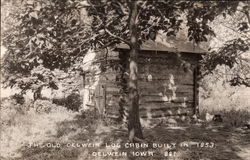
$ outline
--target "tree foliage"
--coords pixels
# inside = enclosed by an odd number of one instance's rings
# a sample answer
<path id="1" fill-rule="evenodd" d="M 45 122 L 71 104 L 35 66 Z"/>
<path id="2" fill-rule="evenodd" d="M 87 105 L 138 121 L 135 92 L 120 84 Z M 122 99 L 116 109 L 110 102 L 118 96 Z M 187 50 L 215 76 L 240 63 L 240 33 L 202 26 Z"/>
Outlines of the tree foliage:
<path id="1" fill-rule="evenodd" d="M 84 24 L 81 18 L 81 10 L 77 7 L 75 2 L 63 0 L 36 1 L 28 0 L 23 1 L 17 1 L 16 3 L 10 2 L 16 5 L 17 11 L 7 15 L 3 21 L 13 20 L 13 26 L 6 29 L 3 35 L 3 45 L 7 47 L 7 52 L 4 56 L 3 61 L 3 73 L 4 81 L 7 86 L 16 86 L 20 88 L 24 91 L 31 89 L 35 90 L 41 86 L 48 86 L 55 89 L 56 87 L 50 84 L 55 82 L 57 77 L 55 75 L 52 71 L 58 69 L 66 71 L 71 65 L 75 63 L 76 59 L 84 55 L 85 52 L 88 48 L 88 37 L 92 34 Z M 19 9 L 17 5 L 21 5 Z"/>
<path id="2" fill-rule="evenodd" d="M 227 3 L 206 2 L 202 2 L 170 1 L 163 1 L 151 0 L 149 1 L 139 1 L 137 3 L 139 11 L 136 18 L 136 22 L 138 27 L 138 40 L 140 44 L 152 37 L 150 37 L 151 33 L 157 33 L 160 29 L 164 32 L 166 36 L 175 36 L 177 32 L 181 29 L 180 27 L 182 23 L 186 23 L 188 30 L 188 34 L 189 40 L 193 40 L 197 43 L 203 41 L 207 41 L 206 36 L 210 35 L 214 35 L 212 28 L 208 24 L 209 21 L 213 21 L 216 16 L 221 13 L 226 6 L 231 6 Z M 94 33 L 96 33 L 95 39 L 97 44 L 105 46 L 109 45 L 113 43 L 119 43 L 123 42 L 129 44 L 129 21 L 131 9 L 131 1 L 122 0 L 114 1 L 110 0 L 100 1 L 90 0 L 89 3 L 88 13 L 93 19 L 92 29 Z"/>
<path id="3" fill-rule="evenodd" d="M 45 74 L 33 74 L 37 67 L 47 69 L 48 72 L 56 68 L 58 69 L 67 70 L 79 57 L 84 55 L 85 51 L 93 45 L 96 47 L 105 47 L 114 45 L 118 43 L 129 43 L 130 34 L 128 25 L 131 11 L 131 1 L 121 0 L 117 1 L 107 0 L 100 1 L 96 0 L 83 1 L 73 0 L 61 0 L 35 1 L 29 0 L 11 1 L 3 0 L 6 7 L 13 6 L 12 8 L 8 8 L 9 15 L 3 17 L 2 24 L 7 27 L 3 29 L 3 45 L 7 47 L 7 53 L 3 59 L 4 82 L 9 86 L 17 86 L 25 90 L 31 88 L 31 84 L 41 82 L 41 84 L 45 84 Z M 207 24 L 214 20 L 217 15 L 221 14 L 225 16 L 229 14 L 233 15 L 238 9 L 239 2 L 214 2 L 170 1 L 137 1 L 139 11 L 137 16 L 138 36 L 139 45 L 149 39 L 154 39 L 157 31 L 162 30 L 166 36 L 174 36 L 181 28 L 181 23 L 186 23 L 188 30 L 188 39 L 197 43 L 207 40 L 207 35 L 214 35 L 212 28 Z M 205 70 L 212 70 L 218 64 L 224 63 L 232 66 L 235 62 L 236 52 L 240 49 L 246 50 L 248 43 L 243 39 L 235 39 L 225 45 L 218 53 L 209 55 L 206 59 L 207 64 Z M 245 4 L 241 6 L 241 12 L 246 15 L 247 19 L 238 23 L 238 32 L 247 32 L 249 25 L 249 5 Z M 82 8 L 87 8 L 88 14 L 91 19 L 91 27 L 83 22 Z M 53 80 L 55 78 L 52 73 L 47 75 L 47 79 Z M 31 80 L 23 81 L 23 77 L 35 77 Z"/>
<path id="4" fill-rule="evenodd" d="M 250 61 L 249 57 L 250 35 L 250 17 L 249 19 L 250 3 L 248 2 L 241 2 L 234 7 L 233 13 L 231 9 L 228 14 L 223 14 L 219 17 L 217 19 L 212 25 L 215 29 L 216 37 L 211 39 L 210 48 L 208 53 L 202 61 L 203 71 L 202 69 L 203 76 L 207 75 L 214 72 L 214 71 L 218 65 L 222 66 L 224 65 L 229 67 L 226 74 L 225 72 L 224 75 L 230 75 L 230 83 L 234 86 L 239 85 L 243 85 L 249 87 L 250 85 L 250 65 L 249 61 Z"/>

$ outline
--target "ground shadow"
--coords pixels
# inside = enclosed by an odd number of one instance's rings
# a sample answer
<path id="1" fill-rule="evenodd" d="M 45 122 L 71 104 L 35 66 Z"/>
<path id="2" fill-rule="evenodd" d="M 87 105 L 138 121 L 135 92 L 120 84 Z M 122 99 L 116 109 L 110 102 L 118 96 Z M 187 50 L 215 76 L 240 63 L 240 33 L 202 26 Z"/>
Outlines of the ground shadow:
<path id="1" fill-rule="evenodd" d="M 224 159 L 239 160 L 245 160 L 249 154 L 243 150 L 250 150 L 250 132 L 245 130 L 238 130 L 225 127 L 219 124 L 201 124 L 197 125 L 193 124 L 171 127 L 163 123 L 162 125 L 157 127 L 143 130 L 145 139 L 144 143 L 148 143 L 150 145 L 145 148 L 142 147 L 124 146 L 129 143 L 127 139 L 127 131 L 116 124 L 108 126 L 101 122 L 101 121 L 97 123 L 87 119 L 87 115 L 78 114 L 73 120 L 61 122 L 57 124 L 57 134 L 52 136 L 50 141 L 43 143 L 44 144 L 52 143 L 55 144 L 59 143 L 61 147 L 39 147 L 35 146 L 29 147 L 23 147 L 18 151 L 22 154 L 22 158 L 15 158 L 15 160 L 71 160 L 104 159 L 126 159 L 133 160 L 148 159 L 146 160 L 154 159 L 199 160 L 197 159 L 220 160 Z M 164 144 L 177 143 L 177 148 L 154 148 L 152 143 Z M 108 156 L 102 155 L 108 152 L 126 152 L 127 156 Z M 149 152 L 154 151 L 154 156 L 138 156 L 131 154 L 134 152 Z M 164 155 L 168 151 L 176 152 L 175 156 Z M 189 147 L 179 145 L 183 142 L 187 143 Z M 118 145 L 111 147 L 107 147 L 106 144 L 111 145 Z M 95 144 L 93 145 L 86 146 L 86 144 Z M 211 143 L 213 143 L 214 147 L 211 147 Z M 210 146 L 206 147 L 207 142 Z M 85 143 L 85 147 L 81 145 Z M 100 155 L 96 154 L 100 151 Z"/>

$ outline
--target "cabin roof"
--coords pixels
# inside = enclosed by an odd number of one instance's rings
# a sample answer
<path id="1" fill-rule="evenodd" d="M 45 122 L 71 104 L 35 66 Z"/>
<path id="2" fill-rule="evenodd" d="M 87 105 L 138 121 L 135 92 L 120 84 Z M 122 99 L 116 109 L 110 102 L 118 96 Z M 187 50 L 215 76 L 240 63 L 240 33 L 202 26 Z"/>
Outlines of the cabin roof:
<path id="1" fill-rule="evenodd" d="M 176 52 L 195 53 L 199 54 L 203 54 L 207 52 L 206 45 L 208 44 L 204 43 L 200 44 L 202 45 L 196 45 L 192 42 L 188 41 L 185 37 L 183 33 L 182 33 L 175 37 L 167 37 L 161 34 L 158 34 L 155 41 L 151 40 L 149 40 L 143 43 L 140 48 L 141 50 L 156 51 Z M 129 49 L 129 46 L 126 44 L 122 43 L 115 46 L 119 49 Z"/>

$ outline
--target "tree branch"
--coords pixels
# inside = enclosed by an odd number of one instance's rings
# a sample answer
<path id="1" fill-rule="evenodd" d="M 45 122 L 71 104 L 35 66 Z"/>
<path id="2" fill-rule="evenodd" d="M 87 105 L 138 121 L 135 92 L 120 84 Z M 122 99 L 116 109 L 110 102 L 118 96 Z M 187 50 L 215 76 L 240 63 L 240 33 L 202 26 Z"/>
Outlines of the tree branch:
<path id="1" fill-rule="evenodd" d="M 222 23 L 222 27 L 223 26 L 235 32 L 240 34 L 246 38 L 249 39 L 249 37 L 245 34 L 241 33 L 243 32 L 238 31 L 235 29 L 226 25 Z"/>
<path id="2" fill-rule="evenodd" d="M 81 5 L 83 6 L 90 7 L 88 6 L 95 7 L 102 7 L 108 4 L 105 3 L 97 5 L 94 4 L 89 1 L 91 0 L 87 0 L 87 1 L 80 2 Z"/>
<path id="3" fill-rule="evenodd" d="M 120 2 L 116 1 L 117 2 L 114 2 L 118 4 L 120 8 L 119 8 L 122 12 L 124 15 L 128 15 L 129 13 L 129 11 L 126 11 L 126 10 L 122 4 Z"/>
<path id="4" fill-rule="evenodd" d="M 109 34 L 110 36 L 123 42 L 129 45 L 130 45 L 129 41 L 126 40 L 116 35 L 115 35 L 109 31 L 109 30 L 105 28 L 105 32 Z"/>
<path id="5" fill-rule="evenodd" d="M 246 16 L 248 20 L 249 25 L 250 23 L 250 17 L 249 12 L 245 11 Z"/>
<path id="6" fill-rule="evenodd" d="M 248 11 L 245 11 L 237 9 L 237 11 L 241 12 L 246 15 L 249 25 L 250 23 L 250 16 Z"/>
<path id="7" fill-rule="evenodd" d="M 136 18 L 136 22 L 138 22 L 140 14 L 141 14 L 144 7 L 146 6 L 147 0 L 145 0 L 143 4 L 141 6 Z"/>

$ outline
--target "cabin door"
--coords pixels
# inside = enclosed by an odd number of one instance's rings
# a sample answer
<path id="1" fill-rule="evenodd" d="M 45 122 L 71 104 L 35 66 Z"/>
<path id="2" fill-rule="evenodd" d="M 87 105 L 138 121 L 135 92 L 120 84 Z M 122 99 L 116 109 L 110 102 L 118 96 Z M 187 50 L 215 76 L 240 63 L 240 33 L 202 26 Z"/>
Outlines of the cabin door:
<path id="1" fill-rule="evenodd" d="M 89 80 L 83 74 L 83 87 L 81 91 L 81 94 L 83 98 L 83 110 L 86 110 L 92 108 L 96 108 L 100 114 L 105 114 L 106 106 L 106 85 L 104 84 L 99 83 L 99 84 L 93 86 L 93 84 L 91 87 Z"/>
<path id="2" fill-rule="evenodd" d="M 101 114 L 105 114 L 106 110 L 106 86 L 103 84 L 98 84 L 95 91 L 95 106 L 99 112 Z"/>

